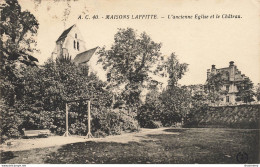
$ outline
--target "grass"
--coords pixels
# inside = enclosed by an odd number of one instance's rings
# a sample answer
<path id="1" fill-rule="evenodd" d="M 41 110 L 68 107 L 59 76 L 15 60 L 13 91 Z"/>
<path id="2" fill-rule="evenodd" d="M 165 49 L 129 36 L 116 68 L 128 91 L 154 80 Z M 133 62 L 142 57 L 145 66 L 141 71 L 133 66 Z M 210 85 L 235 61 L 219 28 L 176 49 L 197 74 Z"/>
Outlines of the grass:
<path id="1" fill-rule="evenodd" d="M 239 163 L 236 158 L 236 155 L 240 152 L 246 152 L 248 155 L 248 159 L 247 163 L 259 163 L 259 147 L 259 130 L 233 129 L 196 128 L 192 129 L 173 129 L 169 128 L 162 131 L 162 133 L 151 133 L 143 135 L 139 133 L 135 136 L 141 139 L 137 142 L 120 143 L 116 142 L 97 142 L 91 141 L 64 145 L 60 147 L 53 147 L 28 150 L 29 151 L 6 152 L 1 152 L 1 163 L 23 163 L 28 164 L 32 163 L 71 164 L 100 163 L 115 164 L 157 163 L 170 164 L 174 163 L 189 164 L 198 163 L 203 164 L 207 163 L 212 164 L 235 164 Z"/>

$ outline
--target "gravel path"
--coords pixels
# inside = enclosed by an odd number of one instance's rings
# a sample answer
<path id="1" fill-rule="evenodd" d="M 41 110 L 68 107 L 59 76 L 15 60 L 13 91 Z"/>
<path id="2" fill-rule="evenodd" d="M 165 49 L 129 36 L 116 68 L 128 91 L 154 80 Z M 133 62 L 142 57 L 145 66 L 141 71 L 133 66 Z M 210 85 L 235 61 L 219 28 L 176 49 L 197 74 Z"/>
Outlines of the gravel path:
<path id="1" fill-rule="evenodd" d="M 126 143 L 132 141 L 133 141 L 137 142 L 141 140 L 145 140 L 145 135 L 148 134 L 160 134 L 164 133 L 166 134 L 169 132 L 162 131 L 167 128 L 160 128 L 158 129 L 143 129 L 142 128 L 140 132 L 129 133 L 125 133 L 121 135 L 112 136 L 108 136 L 104 138 L 97 138 L 87 139 L 83 137 L 85 136 L 71 136 L 67 137 L 59 136 L 50 136 L 47 138 L 40 138 L 20 139 L 8 140 L 0 146 L 0 150 L 5 151 L 21 151 L 28 150 L 36 148 L 42 148 L 55 146 L 59 146 L 67 144 L 82 142 L 90 141 L 103 142 L 113 142 L 115 141 L 121 143 Z M 12 144 L 8 146 L 9 145 L 5 144 L 9 142 Z"/>

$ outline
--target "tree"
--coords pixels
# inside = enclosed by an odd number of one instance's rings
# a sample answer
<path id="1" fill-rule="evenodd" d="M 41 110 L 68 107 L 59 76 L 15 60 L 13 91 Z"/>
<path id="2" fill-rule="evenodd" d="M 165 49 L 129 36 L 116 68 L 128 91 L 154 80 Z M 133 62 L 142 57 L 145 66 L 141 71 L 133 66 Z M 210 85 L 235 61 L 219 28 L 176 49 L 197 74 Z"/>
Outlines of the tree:
<path id="1" fill-rule="evenodd" d="M 160 52 L 161 44 L 153 41 L 145 32 L 139 35 L 131 27 L 126 29 L 121 29 L 115 34 L 114 39 L 114 43 L 111 48 L 112 49 L 106 50 L 104 46 L 99 52 L 100 56 L 99 62 L 102 62 L 104 70 L 107 70 L 110 75 L 110 83 L 115 87 L 121 85 L 125 85 L 124 94 L 124 98 L 129 105 L 133 105 L 138 103 L 141 97 L 139 97 L 145 82 L 149 80 L 149 73 L 152 72 L 151 68 L 156 62 L 160 56 Z"/>
<path id="2" fill-rule="evenodd" d="M 228 93 L 226 91 L 222 91 L 221 89 L 224 84 L 224 83 L 228 82 L 226 75 L 227 76 L 228 76 L 228 72 L 224 71 L 222 71 L 216 74 L 210 74 L 210 76 L 208 78 L 205 86 L 208 99 L 211 103 L 216 103 L 220 102 L 222 94 L 223 95 Z"/>
<path id="3" fill-rule="evenodd" d="M 256 87 L 256 94 L 255 92 L 257 100 L 260 101 L 260 83 L 258 83 Z"/>
<path id="4" fill-rule="evenodd" d="M 236 84 L 236 85 L 238 89 L 238 93 L 235 95 L 237 96 L 236 101 L 243 101 L 245 103 L 251 102 L 255 100 L 253 98 L 255 94 L 253 90 L 253 85 L 252 81 L 248 78 L 246 78 L 241 81 L 237 83 Z"/>
<path id="5" fill-rule="evenodd" d="M 162 76 L 168 76 L 168 87 L 176 87 L 178 82 L 183 76 L 188 69 L 188 64 L 186 63 L 180 63 L 175 54 L 176 53 L 172 53 L 168 58 L 166 61 L 164 61 L 160 66 L 159 64 L 155 72 L 157 75 L 158 73 Z"/>
<path id="6" fill-rule="evenodd" d="M 163 125 L 166 126 L 172 125 L 172 124 L 177 122 L 181 122 L 183 118 L 185 118 L 188 113 L 189 113 L 190 109 L 191 100 L 191 95 L 189 91 L 188 91 L 186 87 L 169 87 L 171 88 L 164 91 L 163 91 L 160 97 L 161 104 L 160 109 L 161 115 L 160 113 L 160 118 Z"/>
<path id="7" fill-rule="evenodd" d="M 155 85 L 151 85 L 149 88 L 149 92 L 146 95 L 146 99 L 144 104 L 140 107 L 139 107 L 137 115 L 137 119 L 141 127 L 148 128 L 156 128 L 160 127 L 156 125 L 155 121 L 160 121 L 160 111 L 159 109 L 161 101 L 159 99 L 160 93 Z"/>
<path id="8" fill-rule="evenodd" d="M 183 76 L 188 69 L 188 64 L 184 63 L 180 63 L 176 55 L 173 53 L 164 61 L 163 57 L 160 57 L 161 61 L 155 69 L 154 74 L 164 77 L 168 77 L 168 85 L 166 89 L 159 94 L 157 87 L 153 83 L 149 93 L 148 93 L 146 97 L 146 101 L 138 115 L 139 122 L 143 124 L 142 126 L 152 126 L 151 121 L 161 121 L 164 126 L 171 125 L 174 123 L 182 121 L 182 118 L 186 117 L 187 112 L 188 112 L 191 101 L 189 92 L 186 87 L 178 87 L 178 82 Z"/>
<path id="9" fill-rule="evenodd" d="M 6 0 L 1 6 L 2 9 L 1 12 L 0 30 L 2 47 L 1 48 L 1 61 L 2 65 L 11 64 L 15 62 L 19 62 L 23 63 L 27 65 L 35 65 L 35 61 L 39 61 L 31 55 L 36 51 L 35 47 L 37 43 L 34 38 L 37 34 L 38 26 L 39 26 L 38 22 L 34 16 L 28 11 L 22 11 L 20 6 L 17 0 Z"/>
<path id="10" fill-rule="evenodd" d="M 14 105 L 15 101 L 19 95 L 21 90 L 19 87 L 20 83 L 19 78 L 23 75 L 18 71 L 19 64 L 29 65 L 36 66 L 35 62 L 38 61 L 33 55 L 36 50 L 35 48 L 36 42 L 33 38 L 37 35 L 38 23 L 34 16 L 30 12 L 26 11 L 22 11 L 20 6 L 17 0 L 6 0 L 3 2 L 1 2 L 1 7 L 0 32 L 1 36 L 0 37 L 1 42 L 0 55 L 0 67 L 1 65 L 0 74 L 0 78 L 1 82 L 0 86 L 1 92 L 2 97 L 7 105 Z"/>

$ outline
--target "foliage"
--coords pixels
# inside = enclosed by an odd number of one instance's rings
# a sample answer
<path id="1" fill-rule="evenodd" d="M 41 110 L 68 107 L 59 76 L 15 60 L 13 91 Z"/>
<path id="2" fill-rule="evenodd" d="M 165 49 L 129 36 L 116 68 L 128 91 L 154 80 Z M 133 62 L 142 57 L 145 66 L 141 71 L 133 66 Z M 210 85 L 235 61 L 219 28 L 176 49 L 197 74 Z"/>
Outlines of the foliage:
<path id="1" fill-rule="evenodd" d="M 21 126 L 22 120 L 17 113 L 16 107 L 11 107 L 5 104 L 3 100 L 1 98 L 0 103 L 0 111 L 1 109 L 0 120 L 1 120 L 0 124 L 1 138 L 1 143 L 3 139 L 7 139 L 7 137 L 11 137 L 14 138 L 19 137 L 21 129 L 20 124 Z"/>
<path id="2" fill-rule="evenodd" d="M 221 88 L 225 82 L 226 81 L 224 76 L 228 75 L 229 74 L 225 71 L 222 71 L 216 74 L 211 73 L 210 76 L 209 75 L 207 81 L 206 86 L 208 91 L 211 92 L 211 91 L 213 92 L 217 92 L 221 90 Z"/>
<path id="3" fill-rule="evenodd" d="M 22 11 L 20 6 L 17 0 L 6 0 L 1 3 L 0 38 L 1 42 L 0 55 L 0 65 L 1 67 L 0 72 L 1 108 L 1 134 L 2 138 L 14 137 L 18 137 L 21 133 L 21 126 L 23 122 L 23 115 L 20 111 L 21 108 L 24 107 L 21 101 L 23 97 L 23 92 L 24 88 L 22 84 L 23 80 L 22 79 L 23 74 L 19 68 L 22 67 L 26 67 L 27 65 L 34 66 L 38 60 L 32 55 L 36 50 L 35 48 L 36 44 L 35 37 L 37 34 L 38 22 L 35 18 L 30 12 L 26 11 Z"/>
<path id="4" fill-rule="evenodd" d="M 189 113 L 190 109 L 191 97 L 190 93 L 186 88 L 182 87 L 183 88 L 177 87 L 170 87 L 172 88 L 165 91 L 163 91 L 161 96 L 160 98 L 161 104 L 160 108 L 161 114 L 161 121 L 164 126 L 168 126 L 173 124 L 177 122 L 181 122 L 184 117 L 186 117 L 187 113 Z"/>
<path id="5" fill-rule="evenodd" d="M 38 23 L 34 16 L 30 12 L 26 11 L 21 11 L 21 7 L 17 0 L 12 1 L 10 0 L 6 0 L 3 2 L 1 2 L 1 12 L 0 37 L 1 42 L 0 55 L 0 77 L 1 83 L 0 87 L 1 91 L 1 98 L 3 98 L 6 104 L 12 106 L 14 105 L 16 100 L 20 98 L 21 90 L 19 86 L 21 81 L 20 78 L 22 75 L 19 71 L 19 67 L 23 64 L 24 66 L 29 65 L 36 66 L 35 62 L 39 60 L 32 56 L 35 50 L 36 42 L 33 38 L 37 35 Z"/>
<path id="6" fill-rule="evenodd" d="M 184 63 L 180 63 L 176 56 L 173 52 L 167 60 L 158 65 L 154 73 L 163 76 L 168 76 L 168 85 L 166 89 L 162 92 L 158 92 L 157 86 L 152 86 L 149 88 L 150 92 L 146 96 L 146 101 L 144 105 L 140 107 L 137 118 L 139 122 L 141 127 L 155 128 L 160 126 L 156 122 L 160 121 L 164 126 L 168 126 L 172 125 L 177 122 L 181 122 L 186 115 L 189 109 L 189 104 L 191 103 L 190 94 L 186 87 L 178 87 L 177 85 L 179 78 L 180 80 L 187 70 L 188 64 Z"/>
<path id="7" fill-rule="evenodd" d="M 145 104 L 144 104 L 138 108 L 137 119 L 141 127 L 148 128 L 157 128 L 160 127 L 156 125 L 155 121 L 160 121 L 160 113 L 159 109 L 160 103 L 159 99 L 160 93 L 156 87 L 150 89 L 146 96 Z"/>
<path id="8" fill-rule="evenodd" d="M 260 101 L 260 83 L 258 83 L 256 87 L 256 91 L 255 94 L 258 101 Z"/>
<path id="9" fill-rule="evenodd" d="M 151 104 L 146 103 L 145 105 L 140 106 L 138 110 L 137 119 L 138 121 L 140 126 L 144 128 L 156 128 L 153 125 L 153 121 L 154 121 L 156 116 L 154 115 L 157 110 L 157 108 L 154 108 L 156 107 L 149 105 Z"/>
<path id="10" fill-rule="evenodd" d="M 112 49 L 107 50 L 103 48 L 99 51 L 100 57 L 99 62 L 102 62 L 104 70 L 107 70 L 110 75 L 110 83 L 115 87 L 123 84 L 125 85 L 124 98 L 129 106 L 140 102 L 139 96 L 143 87 L 145 81 L 149 80 L 149 72 L 151 72 L 151 68 L 156 62 L 160 56 L 160 52 L 161 44 L 155 42 L 145 33 L 138 35 L 131 27 L 126 29 L 121 29 L 115 34 L 114 39 L 114 43 L 111 48 Z"/>
<path id="11" fill-rule="evenodd" d="M 168 87 L 176 87 L 179 79 L 181 79 L 185 73 L 188 69 L 188 64 L 186 63 L 180 63 L 175 54 L 176 53 L 172 53 L 167 59 L 168 60 L 164 61 L 161 65 L 158 65 L 156 70 L 155 73 L 159 73 L 162 76 L 169 76 L 168 79 Z"/>
<path id="12" fill-rule="evenodd" d="M 248 78 L 246 78 L 244 79 L 238 83 L 236 83 L 236 85 L 238 89 L 238 93 L 235 95 L 237 96 L 236 101 L 242 101 L 246 103 L 253 101 L 254 101 L 253 97 L 255 94 L 253 90 L 253 85 L 252 81 Z"/>
<path id="13" fill-rule="evenodd" d="M 3 122 L 3 129 L 2 134 L 8 137 L 21 136 L 21 128 L 30 129 L 49 129 L 53 132 L 62 135 L 65 131 L 65 104 L 67 100 L 82 99 L 87 98 L 91 99 L 92 132 L 100 131 L 106 133 L 107 135 L 114 134 L 119 134 L 123 131 L 127 130 L 134 131 L 138 129 L 138 124 L 133 117 L 123 113 L 110 110 L 112 97 L 108 90 L 105 89 L 105 83 L 101 81 L 93 74 L 87 76 L 81 68 L 69 62 L 56 62 L 49 60 L 42 68 L 34 67 L 22 67 L 18 70 L 21 75 L 16 82 L 17 83 L 14 89 L 19 89 L 19 93 L 15 99 L 13 110 L 7 103 L 3 102 L 6 107 L 2 109 L 5 111 L 1 119 Z M 85 100 L 78 102 L 68 104 L 69 108 L 69 127 L 71 134 L 86 135 L 88 129 L 87 124 L 88 120 L 87 116 L 88 104 Z M 11 113 L 12 119 L 18 119 L 15 124 L 10 125 L 10 117 L 8 117 Z"/>
<path id="14" fill-rule="evenodd" d="M 93 120 L 94 127 L 99 128 L 99 130 L 104 132 L 108 135 L 122 134 L 120 133 L 123 131 L 131 131 L 129 132 L 137 131 L 138 129 L 138 122 L 130 115 L 132 114 L 128 114 L 124 111 L 109 110 L 105 110 L 101 112 L 102 114 L 99 113 L 99 114 L 94 115 Z"/>
<path id="15" fill-rule="evenodd" d="M 157 123 L 160 122 L 164 126 L 169 126 L 173 125 L 178 122 L 182 122 L 187 116 L 191 111 L 192 102 L 192 97 L 190 93 L 186 87 L 171 87 L 171 89 L 164 90 L 162 93 L 158 94 L 158 96 L 152 96 L 150 95 L 154 93 L 149 93 L 147 97 L 146 102 L 144 105 L 139 108 L 139 110 L 137 118 L 141 127 L 152 128 L 157 128 L 161 126 Z"/>
<path id="16" fill-rule="evenodd" d="M 166 90 L 163 91 L 158 98 L 160 102 L 157 106 L 157 110 L 159 110 L 160 114 L 159 113 L 159 118 L 163 126 L 169 126 L 177 122 L 181 122 L 184 117 L 186 117 L 186 115 L 189 111 L 189 107 L 191 102 L 191 95 L 187 88 L 185 87 L 178 87 L 178 82 L 183 76 L 188 69 L 188 64 L 184 63 L 180 63 L 177 57 L 173 52 L 163 64 L 158 66 L 157 69 L 158 73 L 166 73 L 168 77 L 168 84 Z"/>
<path id="17" fill-rule="evenodd" d="M 39 24 L 35 17 L 31 13 L 27 11 L 22 11 L 20 6 L 17 0 L 5 0 L 5 2 L 1 4 L 1 15 L 0 30 L 2 47 L 1 48 L 1 65 L 9 66 L 15 62 L 19 62 L 23 63 L 27 65 L 35 65 L 35 61 L 39 61 L 31 55 L 36 51 L 35 47 L 37 43 L 35 40 L 35 36 L 36 36 Z"/>
<path id="18" fill-rule="evenodd" d="M 90 98 L 92 102 L 91 103 L 93 110 L 101 110 L 105 108 L 110 107 L 111 103 L 111 98 L 110 93 L 103 89 L 104 83 L 97 78 L 93 73 L 88 76 L 81 70 L 81 68 L 71 63 L 67 63 L 55 62 L 50 61 L 45 64 L 43 69 L 36 70 L 32 68 L 26 68 L 23 80 L 25 80 L 25 88 L 26 93 L 24 99 L 26 104 L 31 105 L 38 105 L 42 107 L 42 110 L 50 111 L 51 119 L 54 119 L 53 124 L 56 128 L 53 130 L 60 134 L 64 131 L 64 124 L 65 108 L 65 101 L 77 99 Z M 75 103 L 70 104 L 70 124 L 72 128 L 73 133 L 82 134 L 86 133 L 87 126 L 83 126 L 87 123 L 86 110 L 87 112 L 87 106 L 86 102 L 81 102 L 73 104 Z M 60 115 L 55 115 L 57 111 Z M 35 85 L 30 87 L 29 85 Z M 41 74 L 39 78 L 39 73 Z"/>
<path id="19" fill-rule="evenodd" d="M 221 91 L 221 89 L 225 82 L 226 81 L 224 76 L 226 76 L 229 74 L 225 71 L 222 71 L 216 74 L 210 74 L 210 75 L 207 80 L 206 85 L 205 84 L 207 95 L 208 101 L 212 103 L 216 103 L 220 101 L 223 94 L 228 93 L 226 92 Z"/>

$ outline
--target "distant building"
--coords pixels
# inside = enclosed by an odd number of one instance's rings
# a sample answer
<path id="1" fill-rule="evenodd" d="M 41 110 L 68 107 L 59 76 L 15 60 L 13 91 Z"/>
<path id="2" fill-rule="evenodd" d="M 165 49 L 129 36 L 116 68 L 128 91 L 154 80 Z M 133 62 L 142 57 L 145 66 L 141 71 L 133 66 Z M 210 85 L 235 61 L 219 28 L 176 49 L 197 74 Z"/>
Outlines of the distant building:
<path id="1" fill-rule="evenodd" d="M 211 76 L 213 76 L 219 73 L 223 74 L 221 76 L 224 82 L 223 83 L 221 87 L 220 91 L 225 92 L 225 93 L 221 95 L 220 105 L 221 104 L 233 104 L 237 103 L 236 100 L 236 94 L 237 94 L 239 90 L 238 87 L 238 83 L 242 81 L 247 78 L 244 74 L 241 74 L 241 71 L 238 70 L 236 65 L 234 65 L 234 61 L 230 61 L 228 67 L 222 68 L 217 69 L 214 64 L 213 66 L 212 64 L 212 68 L 207 70 L 207 78 L 206 85 Z"/>
<path id="2" fill-rule="evenodd" d="M 84 39 L 76 25 L 74 25 L 68 28 L 69 29 L 64 30 L 57 40 L 56 43 L 56 45 L 54 50 L 52 53 L 52 57 L 55 58 L 66 58 L 70 59 L 78 65 L 87 65 L 87 64 L 91 58 L 95 53 L 98 47 L 93 48 L 88 50 L 86 48 Z"/>
<path id="3" fill-rule="evenodd" d="M 196 85 L 191 85 L 185 86 L 190 92 L 192 96 L 197 95 L 204 95 L 205 91 L 204 89 L 205 89 L 203 84 L 194 84 Z"/>

